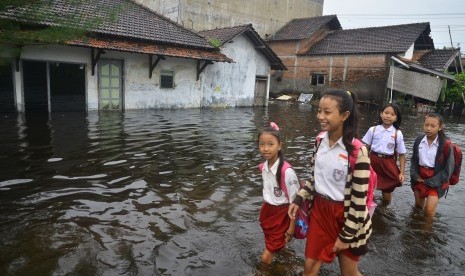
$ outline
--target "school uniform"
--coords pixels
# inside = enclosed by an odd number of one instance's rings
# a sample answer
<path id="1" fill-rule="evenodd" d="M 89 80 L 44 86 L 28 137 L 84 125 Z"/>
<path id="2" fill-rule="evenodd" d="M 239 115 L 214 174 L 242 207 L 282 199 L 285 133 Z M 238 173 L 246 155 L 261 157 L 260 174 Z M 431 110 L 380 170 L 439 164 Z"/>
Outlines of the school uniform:
<path id="1" fill-rule="evenodd" d="M 413 191 L 418 191 L 421 198 L 424 198 L 428 196 L 437 196 L 440 198 L 444 196 L 449 187 L 449 183 L 448 181 L 453 172 L 455 164 L 455 160 L 453 154 L 452 147 L 449 147 L 449 153 L 443 151 L 445 143 L 451 143 L 446 138 L 438 135 L 431 145 L 428 143 L 426 135 L 420 135 L 415 140 L 412 153 L 410 173 L 411 177 L 411 185 Z M 419 176 L 424 181 L 422 182 L 418 181 Z"/>
<path id="2" fill-rule="evenodd" d="M 388 193 L 393 192 L 396 187 L 400 187 L 402 183 L 399 179 L 400 170 L 397 164 L 397 154 L 407 154 L 402 132 L 398 130 L 392 125 L 387 129 L 382 126 L 384 125 L 378 125 L 378 126 L 370 128 L 362 139 L 362 140 L 366 145 L 370 145 L 370 155 L 371 165 L 373 169 L 377 174 L 378 178 L 377 189 Z"/>
<path id="3" fill-rule="evenodd" d="M 262 171 L 263 187 L 263 195 L 264 201 L 260 210 L 260 217 L 259 215 L 260 224 L 265 236 L 265 245 L 267 250 L 273 253 L 281 249 L 285 246 L 285 234 L 288 229 L 290 223 L 290 219 L 287 213 L 290 201 L 294 200 L 296 194 L 300 188 L 297 176 L 295 172 L 292 168 L 287 168 L 284 175 L 285 183 L 289 196 L 280 188 L 276 179 L 276 176 L 279 164 L 279 160 L 278 160 L 268 169 L 268 161 L 265 161 Z"/>
<path id="4" fill-rule="evenodd" d="M 366 207 L 366 193 L 368 189 L 369 167 L 369 160 L 367 151 L 364 146 L 359 150 L 353 174 L 348 174 L 348 153 L 341 138 L 330 148 L 328 133 L 323 133 L 321 137 L 321 142 L 317 151 L 313 153 L 310 170 L 311 174 L 310 181 L 297 195 L 294 203 L 300 206 L 304 199 L 309 199 L 312 207 L 305 254 L 306 258 L 315 259 L 328 263 L 333 261 L 337 254 L 333 252 L 333 246 L 338 237 L 343 242 L 349 243 L 349 249 L 343 250 L 343 254 L 355 261 L 359 261 L 359 256 L 367 252 L 366 244 L 371 234 L 371 220 Z"/>

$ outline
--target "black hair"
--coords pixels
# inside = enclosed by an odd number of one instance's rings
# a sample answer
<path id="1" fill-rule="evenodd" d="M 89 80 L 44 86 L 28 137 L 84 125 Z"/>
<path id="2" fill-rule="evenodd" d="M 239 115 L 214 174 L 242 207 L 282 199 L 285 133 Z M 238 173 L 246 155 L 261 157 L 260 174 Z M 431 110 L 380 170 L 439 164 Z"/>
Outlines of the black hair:
<path id="1" fill-rule="evenodd" d="M 257 139 L 257 143 L 259 143 L 260 136 L 264 133 L 270 134 L 277 138 L 278 143 L 281 143 L 280 131 L 274 128 L 268 123 L 259 133 Z M 282 150 L 279 150 L 278 155 L 279 161 L 276 176 L 276 180 L 278 184 L 278 187 L 281 188 L 281 170 L 284 164 L 285 158 L 284 159 L 284 154 Z"/>
<path id="2" fill-rule="evenodd" d="M 442 126 L 444 125 L 444 120 L 442 116 L 440 114 L 436 113 L 427 113 L 426 117 L 425 115 L 425 121 L 427 117 L 437 118 L 441 127 Z M 442 137 L 442 138 L 446 138 L 445 132 L 443 127 L 440 131 L 439 129 L 438 135 Z"/>
<path id="3" fill-rule="evenodd" d="M 359 138 L 359 132 L 358 125 L 360 116 L 358 111 L 357 100 L 357 95 L 353 92 L 341 90 L 335 90 L 331 89 L 324 92 L 321 96 L 321 98 L 325 97 L 329 97 L 337 101 L 338 105 L 338 109 L 340 113 L 345 113 L 343 112 L 349 111 L 349 117 L 344 121 L 343 126 L 343 133 L 342 140 L 349 154 L 353 153 L 353 147 L 352 142 L 353 138 Z"/>
<path id="4" fill-rule="evenodd" d="M 381 108 L 380 113 L 384 112 L 385 109 L 389 107 L 392 107 L 396 116 L 397 116 L 397 120 L 393 123 L 393 126 L 397 129 L 399 129 L 401 125 L 402 120 L 401 111 L 400 107 L 397 104 L 393 103 L 388 103 Z M 382 120 L 381 115 L 379 115 L 378 125 L 379 123 L 380 125 L 383 123 Z"/>

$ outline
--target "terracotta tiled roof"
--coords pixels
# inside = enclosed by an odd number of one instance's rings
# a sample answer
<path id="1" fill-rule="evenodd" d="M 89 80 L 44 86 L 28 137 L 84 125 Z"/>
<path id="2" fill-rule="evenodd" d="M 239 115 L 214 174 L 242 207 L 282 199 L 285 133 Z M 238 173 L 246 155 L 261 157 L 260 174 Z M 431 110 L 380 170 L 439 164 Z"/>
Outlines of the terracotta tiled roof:
<path id="1" fill-rule="evenodd" d="M 90 47 L 100 49 L 104 49 L 139 53 L 165 56 L 180 57 L 201 60 L 207 60 L 221 62 L 233 62 L 233 61 L 221 53 L 212 51 L 207 49 L 184 48 L 176 45 L 164 45 L 142 42 L 134 42 L 123 40 L 92 38 L 93 39 L 68 41 L 67 44 L 73 46 L 77 46 Z"/>
<path id="2" fill-rule="evenodd" d="M 294 19 L 290 21 L 284 26 L 274 34 L 270 40 L 297 40 L 311 37 L 315 31 L 320 30 L 323 26 L 327 25 L 333 30 L 338 30 L 342 29 L 339 21 L 336 15 L 329 15 L 325 16 L 321 16 L 308 18 L 302 18 Z"/>
<path id="3" fill-rule="evenodd" d="M 185 28 L 145 7 L 130 0 L 82 0 L 78 1 L 74 0 L 39 0 L 20 8 L 12 9 L 14 8 L 6 9 L 0 16 L 0 18 L 5 18 L 28 23 L 51 26 L 70 25 L 74 27 L 83 28 L 97 34 L 123 37 L 160 43 L 173 44 L 192 47 L 214 49 L 203 37 Z"/>
<path id="4" fill-rule="evenodd" d="M 458 55 L 460 58 L 460 49 L 447 49 L 445 50 L 435 50 L 422 56 L 418 61 L 420 64 L 426 67 L 438 70 L 444 71 Z"/>
<path id="5" fill-rule="evenodd" d="M 216 29 L 200 31 L 199 34 L 203 36 L 207 39 L 215 38 L 221 41 L 221 46 L 230 41 L 236 37 L 243 34 L 247 36 L 255 46 L 257 50 L 261 52 L 267 58 L 271 65 L 271 70 L 287 70 L 282 61 L 274 52 L 255 30 L 251 24 L 246 24 L 248 25 L 244 25 L 222 28 L 216 28 Z"/>
<path id="6" fill-rule="evenodd" d="M 329 34 L 323 39 L 310 48 L 306 54 L 311 55 L 346 54 L 379 53 L 401 53 L 406 51 L 415 43 L 417 49 L 434 49 L 434 43 L 430 36 L 430 27 L 429 23 L 416 23 L 414 24 L 408 24 L 389 26 L 344 30 L 340 30 Z"/>

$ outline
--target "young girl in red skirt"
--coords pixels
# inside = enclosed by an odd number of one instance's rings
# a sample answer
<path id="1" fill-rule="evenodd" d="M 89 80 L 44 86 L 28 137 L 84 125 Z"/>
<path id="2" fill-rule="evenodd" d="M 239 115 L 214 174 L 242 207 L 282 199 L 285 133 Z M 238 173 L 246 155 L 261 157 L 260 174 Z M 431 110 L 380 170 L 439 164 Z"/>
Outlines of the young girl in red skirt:
<path id="1" fill-rule="evenodd" d="M 280 183 L 282 178 L 281 173 L 285 162 L 282 150 L 282 144 L 278 126 L 271 121 L 270 126 L 261 131 L 258 137 L 258 146 L 261 153 L 265 160 L 262 167 L 263 189 L 263 194 L 264 202 L 261 207 L 259 221 L 265 237 L 265 248 L 261 257 L 261 261 L 266 264 L 271 264 L 273 259 L 274 253 L 282 249 L 294 236 L 295 220 L 288 217 L 287 212 L 290 202 L 294 199 L 296 194 L 300 188 L 295 171 L 287 164 L 284 173 L 284 183 Z M 281 188 L 285 185 L 286 191 Z"/>
<path id="2" fill-rule="evenodd" d="M 370 151 L 371 166 L 378 176 L 377 189 L 382 191 L 383 202 L 389 203 L 392 198 L 392 193 L 396 187 L 400 187 L 405 180 L 405 175 L 406 149 L 402 133 L 400 129 L 401 121 L 401 114 L 399 105 L 391 103 L 384 106 L 381 111 L 378 125 L 370 128 L 365 135 L 362 140 L 367 146 Z M 399 168 L 397 164 L 397 155 L 399 158 Z"/>
<path id="3" fill-rule="evenodd" d="M 420 209 L 424 208 L 425 216 L 432 218 L 435 214 L 436 209 L 439 199 L 445 194 L 449 187 L 448 181 L 452 174 L 454 169 L 455 163 L 454 155 L 451 146 L 445 147 L 445 144 L 451 142 L 445 137 L 443 119 L 441 115 L 435 113 L 431 113 L 426 116 L 423 126 L 424 134 L 418 136 L 414 143 L 413 151 L 412 155 L 410 172 L 411 178 L 411 186 L 415 196 L 415 206 Z M 447 153 L 443 150 L 446 148 L 450 149 Z"/>
<path id="4" fill-rule="evenodd" d="M 303 275 L 317 275 L 322 264 L 331 262 L 338 256 L 340 268 L 342 275 L 361 275 L 358 268 L 359 257 L 367 252 L 367 243 L 372 231 L 371 217 L 369 215 L 366 200 L 368 188 L 370 162 L 367 149 L 364 145 L 359 149 L 354 168 L 349 170 L 348 154 L 352 154 L 354 149 L 352 142 L 358 135 L 358 123 L 359 119 L 356 95 L 347 91 L 337 90 L 331 90 L 323 93 L 319 103 L 317 117 L 323 131 L 318 137 L 310 163 L 311 178 L 305 187 L 301 189 L 289 209 L 288 214 L 293 219 L 305 198 L 311 201 L 311 209 L 310 220 L 305 252 L 306 257 Z"/>

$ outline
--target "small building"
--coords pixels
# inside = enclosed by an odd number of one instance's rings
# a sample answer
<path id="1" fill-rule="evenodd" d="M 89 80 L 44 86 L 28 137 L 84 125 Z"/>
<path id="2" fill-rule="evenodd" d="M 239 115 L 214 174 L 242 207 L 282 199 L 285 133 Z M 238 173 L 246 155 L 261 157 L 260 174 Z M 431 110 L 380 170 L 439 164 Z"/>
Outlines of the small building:
<path id="1" fill-rule="evenodd" d="M 342 29 L 336 15 L 291 20 L 268 41 L 270 46 L 283 61 L 288 70 L 284 73 L 278 72 L 272 75 L 272 93 L 294 92 L 305 93 L 312 93 L 321 91 L 327 87 L 339 88 L 356 92 L 361 101 L 379 103 L 387 99 L 387 87 L 392 56 L 400 57 L 407 60 L 415 61 L 424 55 L 434 51 L 434 44 L 430 34 L 430 24 L 426 22 L 410 24 L 343 30 Z"/>
<path id="2" fill-rule="evenodd" d="M 210 93 L 206 93 L 206 84 L 210 85 L 212 76 L 206 75 L 205 69 L 215 63 L 229 63 L 234 61 L 221 53 L 219 48 L 213 46 L 202 36 L 130 0 L 101 0 L 89 1 L 56 0 L 52 1 L 34 1 L 20 9 L 8 8 L 2 11 L 0 19 L 21 22 L 23 29 L 18 35 L 25 35 L 27 30 L 62 25 L 86 29 L 86 37 L 81 39 L 72 39 L 60 44 L 46 43 L 40 41 L 23 45 L 12 45 L 6 40 L 0 41 L 3 51 L 0 52 L 1 59 L 10 61 L 10 65 L 0 75 L 2 82 L 0 93 L 1 111 L 11 110 L 24 111 L 38 110 L 51 112 L 58 111 L 117 110 L 167 108 L 201 108 L 214 101 L 207 98 Z"/>
<path id="3" fill-rule="evenodd" d="M 453 74 L 463 73 L 463 67 L 460 58 L 460 49 L 435 49 L 418 55 L 412 59 L 408 59 L 397 56 L 390 57 L 393 61 L 390 69 L 387 84 L 390 100 L 395 96 L 396 92 L 400 92 L 418 99 L 423 99 L 418 101 L 425 100 L 431 102 L 437 102 L 441 94 L 442 88 L 450 84 L 455 80 Z"/>
<path id="4" fill-rule="evenodd" d="M 282 62 L 267 44 L 254 29 L 251 24 L 202 31 L 198 32 L 210 41 L 216 41 L 220 48 L 222 53 L 236 61 L 233 63 L 216 63 L 206 68 L 205 75 L 211 76 L 205 79 L 204 87 L 204 101 L 201 105 L 208 106 L 262 106 L 267 105 L 270 83 L 270 70 L 284 70 L 286 69 Z"/>

